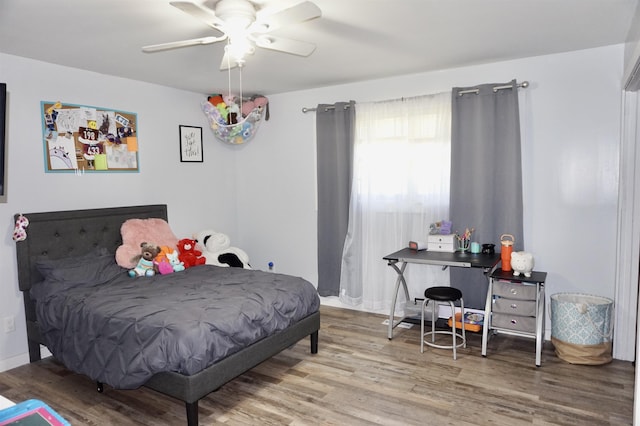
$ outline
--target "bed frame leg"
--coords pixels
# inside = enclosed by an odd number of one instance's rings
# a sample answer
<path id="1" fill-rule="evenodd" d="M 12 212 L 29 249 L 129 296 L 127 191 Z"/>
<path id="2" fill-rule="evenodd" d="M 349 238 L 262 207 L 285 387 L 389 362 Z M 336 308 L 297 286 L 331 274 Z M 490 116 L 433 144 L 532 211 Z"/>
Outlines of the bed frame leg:
<path id="1" fill-rule="evenodd" d="M 311 348 L 311 353 L 313 354 L 317 354 L 318 352 L 318 331 L 314 331 L 310 336 Z"/>
<path id="2" fill-rule="evenodd" d="M 191 403 L 187 402 L 185 403 L 186 407 L 187 419 L 187 425 L 190 426 L 198 426 L 198 401 L 196 401 Z"/>
<path id="3" fill-rule="evenodd" d="M 41 360 L 41 355 L 40 346 L 39 342 L 32 340 L 28 340 L 28 346 L 30 362 L 35 362 Z"/>

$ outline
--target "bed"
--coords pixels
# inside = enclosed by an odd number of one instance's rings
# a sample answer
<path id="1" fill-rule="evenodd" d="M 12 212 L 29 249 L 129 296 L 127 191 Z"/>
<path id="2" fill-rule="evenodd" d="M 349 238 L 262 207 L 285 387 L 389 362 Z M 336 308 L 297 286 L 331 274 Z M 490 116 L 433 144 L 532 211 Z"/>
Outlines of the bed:
<path id="1" fill-rule="evenodd" d="M 97 251 L 111 256 L 122 243 L 120 232 L 122 224 L 129 219 L 158 218 L 168 220 L 165 204 L 23 214 L 29 221 L 26 240 L 16 242 L 19 287 L 23 294 L 25 309 L 29 355 L 31 363 L 41 359 L 41 345 L 45 345 L 68 369 L 85 374 L 98 382 L 98 391 L 103 391 L 103 383 L 123 390 L 142 385 L 185 402 L 188 426 L 198 425 L 198 400 L 257 365 L 308 336 L 310 340 L 310 353 L 317 353 L 320 322 L 319 299 L 312 285 L 303 279 L 269 272 L 203 265 L 164 276 L 129 278 L 127 282 L 115 276 L 113 266 L 104 261 L 95 275 L 100 278 L 99 285 L 85 285 L 66 278 L 57 280 L 42 266 L 72 263 Z M 101 373 L 111 367 L 101 365 L 111 349 L 94 350 L 108 340 L 120 352 L 128 340 L 140 340 L 135 336 L 147 336 L 145 341 L 164 346 L 159 348 L 147 343 L 152 359 L 177 346 L 170 360 L 163 360 L 164 366 L 115 376 Z M 187 307 L 173 308 L 172 326 L 149 332 L 142 328 L 147 317 L 158 317 L 159 312 L 149 312 L 149 305 L 167 303 L 146 300 L 133 307 L 114 306 L 123 300 L 153 297 L 154 291 L 185 303 Z M 75 335 L 91 334 L 93 338 L 83 340 L 74 337 L 73 350 L 79 354 L 68 356 L 68 350 L 59 346 L 71 337 L 60 334 L 66 329 L 73 329 L 79 323 L 100 323 L 102 327 L 116 317 L 120 320 L 135 311 L 142 311 L 140 317 L 133 319 L 133 325 L 124 325 L 118 336 L 131 336 L 117 341 L 105 337 L 114 330 L 102 328 L 82 332 Z M 206 339 L 226 326 L 231 319 L 240 321 L 243 329 L 230 336 L 216 337 L 209 345 L 216 348 L 221 341 L 228 343 L 227 348 L 209 361 L 201 360 L 201 352 L 182 355 L 186 346 L 191 351 L 201 351 L 206 345 L 171 340 L 184 338 L 184 334 L 195 334 L 195 339 Z M 194 319 L 174 336 L 166 337 L 167 331 L 182 326 L 175 318 L 188 311 L 197 311 L 202 315 L 218 312 L 218 318 L 206 318 L 206 326 L 193 326 Z M 260 321 L 263 316 L 278 318 L 278 325 L 265 331 Z M 216 293 L 228 288 L 236 293 L 224 297 L 222 306 Z M 211 306 L 192 308 L 193 299 L 206 300 Z M 144 295 L 131 297 L 129 293 L 135 286 L 146 290 Z M 56 300 L 65 300 L 66 291 L 72 307 L 55 306 Z M 182 281 L 190 293 L 183 296 L 175 293 Z M 267 292 L 275 292 L 276 296 L 260 293 L 263 287 L 270 287 Z M 176 356 L 183 356 L 178 367 L 172 364 Z M 63 321 L 73 321 L 72 325 L 59 325 Z M 118 357 L 130 362 L 122 353 L 118 352 Z M 147 338 L 151 335 L 162 335 L 157 339 Z M 76 320 L 72 315 L 87 315 Z M 287 286 L 279 288 L 281 282 L 288 282 Z M 258 309 L 262 314 L 248 314 Z M 238 289 L 248 296 L 239 296 Z M 215 350 L 206 349 L 207 355 Z"/>

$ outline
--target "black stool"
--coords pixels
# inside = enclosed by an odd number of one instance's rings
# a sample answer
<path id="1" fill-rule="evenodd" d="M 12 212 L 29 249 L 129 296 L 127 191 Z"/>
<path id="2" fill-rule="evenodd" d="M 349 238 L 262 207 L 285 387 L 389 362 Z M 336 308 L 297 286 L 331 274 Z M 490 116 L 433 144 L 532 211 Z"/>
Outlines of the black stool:
<path id="1" fill-rule="evenodd" d="M 426 289 L 424 294 L 425 298 L 422 304 L 421 317 L 421 353 L 424 353 L 424 344 L 433 347 L 444 349 L 453 349 L 453 359 L 457 359 L 456 352 L 456 347 L 466 347 L 466 340 L 464 322 L 464 304 L 461 291 L 456 288 L 444 286 L 437 286 Z M 440 304 L 450 304 L 452 315 L 452 327 L 451 331 L 435 331 L 435 321 L 437 317 L 436 307 Z M 461 333 L 457 333 L 456 329 L 455 312 L 455 306 L 453 302 L 460 301 L 462 316 L 462 324 Z M 431 300 L 432 308 L 431 331 L 425 334 L 424 327 L 425 310 Z M 440 345 L 435 343 L 435 334 L 443 334 L 452 336 L 452 345 Z M 431 336 L 431 342 L 425 340 L 427 336 Z M 462 341 L 457 343 L 458 336 Z"/>

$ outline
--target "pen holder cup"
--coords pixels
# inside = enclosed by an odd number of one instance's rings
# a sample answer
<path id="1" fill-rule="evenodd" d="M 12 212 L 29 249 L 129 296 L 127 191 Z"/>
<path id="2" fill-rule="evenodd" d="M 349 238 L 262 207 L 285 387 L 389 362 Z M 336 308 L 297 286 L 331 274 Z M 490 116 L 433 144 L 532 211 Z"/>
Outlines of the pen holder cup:
<path id="1" fill-rule="evenodd" d="M 463 239 L 456 239 L 456 247 L 457 251 L 464 252 L 465 252 L 469 251 L 470 245 L 470 241 L 471 240 L 462 238 Z"/>

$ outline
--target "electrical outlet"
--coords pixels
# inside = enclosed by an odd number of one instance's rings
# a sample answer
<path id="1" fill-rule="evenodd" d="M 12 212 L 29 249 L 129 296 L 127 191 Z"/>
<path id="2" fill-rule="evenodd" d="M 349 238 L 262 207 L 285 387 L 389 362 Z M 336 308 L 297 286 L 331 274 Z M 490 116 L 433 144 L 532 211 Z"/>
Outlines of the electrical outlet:
<path id="1" fill-rule="evenodd" d="M 13 316 L 8 316 L 10 317 L 5 317 L 3 318 L 3 322 L 4 332 L 7 333 L 14 332 L 16 328 L 15 323 L 15 317 Z"/>

